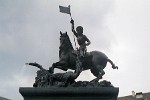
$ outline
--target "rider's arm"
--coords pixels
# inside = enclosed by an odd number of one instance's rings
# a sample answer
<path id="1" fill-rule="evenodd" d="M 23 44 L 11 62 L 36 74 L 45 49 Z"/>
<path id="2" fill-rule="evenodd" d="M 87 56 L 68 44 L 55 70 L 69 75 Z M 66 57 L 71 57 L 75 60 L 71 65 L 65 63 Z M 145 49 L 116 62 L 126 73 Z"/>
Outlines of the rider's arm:
<path id="1" fill-rule="evenodd" d="M 72 18 L 70 22 L 72 25 L 72 31 L 77 38 L 77 34 L 74 28 L 74 20 Z"/>

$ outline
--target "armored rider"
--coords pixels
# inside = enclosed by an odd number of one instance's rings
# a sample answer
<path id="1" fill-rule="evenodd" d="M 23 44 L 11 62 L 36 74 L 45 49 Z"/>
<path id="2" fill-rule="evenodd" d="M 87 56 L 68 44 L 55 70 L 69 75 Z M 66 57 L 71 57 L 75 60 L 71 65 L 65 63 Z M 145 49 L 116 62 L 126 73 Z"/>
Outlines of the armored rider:
<path id="1" fill-rule="evenodd" d="M 74 21 L 72 18 L 70 22 L 72 25 L 72 31 L 76 37 L 77 39 L 77 41 L 79 45 L 79 57 L 81 58 L 85 56 L 86 52 L 86 46 L 90 45 L 91 43 L 89 39 L 83 34 L 83 27 L 82 26 L 78 26 L 76 29 L 76 30 L 75 32 L 74 25 Z"/>

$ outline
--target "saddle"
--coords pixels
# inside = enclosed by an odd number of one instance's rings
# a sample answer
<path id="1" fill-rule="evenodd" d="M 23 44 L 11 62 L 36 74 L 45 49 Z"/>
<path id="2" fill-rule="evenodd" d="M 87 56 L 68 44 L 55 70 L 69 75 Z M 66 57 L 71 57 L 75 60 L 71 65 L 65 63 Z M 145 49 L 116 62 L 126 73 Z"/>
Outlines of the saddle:
<path id="1" fill-rule="evenodd" d="M 83 61 L 92 61 L 92 57 L 94 57 L 88 52 L 86 52 L 82 60 Z M 73 50 L 72 53 L 73 55 L 78 56 L 78 51 L 77 50 Z"/>

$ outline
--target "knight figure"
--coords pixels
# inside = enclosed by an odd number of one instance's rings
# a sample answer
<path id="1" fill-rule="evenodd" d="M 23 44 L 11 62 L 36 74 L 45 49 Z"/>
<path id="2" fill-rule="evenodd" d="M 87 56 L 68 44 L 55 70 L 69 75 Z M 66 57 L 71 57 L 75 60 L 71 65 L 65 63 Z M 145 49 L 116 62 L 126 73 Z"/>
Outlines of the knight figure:
<path id="1" fill-rule="evenodd" d="M 89 39 L 83 34 L 83 27 L 82 26 L 78 26 L 76 29 L 76 30 L 75 32 L 74 25 L 74 21 L 72 18 L 70 22 L 72 25 L 72 31 L 76 37 L 77 39 L 78 45 L 79 43 L 79 58 L 83 58 L 85 56 L 87 49 L 86 51 L 86 46 L 90 45 L 91 43 Z"/>

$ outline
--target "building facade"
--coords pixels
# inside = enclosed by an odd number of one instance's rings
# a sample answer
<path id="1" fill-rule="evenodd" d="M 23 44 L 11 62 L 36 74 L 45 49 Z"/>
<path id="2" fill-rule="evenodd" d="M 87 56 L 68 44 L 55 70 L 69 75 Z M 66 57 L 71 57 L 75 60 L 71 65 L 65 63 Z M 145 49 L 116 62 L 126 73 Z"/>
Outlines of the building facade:
<path id="1" fill-rule="evenodd" d="M 120 97 L 116 100 L 150 100 L 150 92 L 146 93 L 141 93 L 143 92 L 136 93 L 132 92 L 132 95 L 121 97 Z"/>

